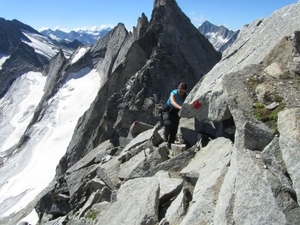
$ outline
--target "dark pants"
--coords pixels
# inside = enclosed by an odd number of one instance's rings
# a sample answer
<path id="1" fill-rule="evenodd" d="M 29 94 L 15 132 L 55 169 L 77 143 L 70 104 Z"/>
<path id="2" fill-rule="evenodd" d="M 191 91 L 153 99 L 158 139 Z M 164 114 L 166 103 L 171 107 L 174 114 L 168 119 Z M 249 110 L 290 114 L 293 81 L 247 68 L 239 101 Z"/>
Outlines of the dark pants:
<path id="1" fill-rule="evenodd" d="M 164 125 L 164 135 L 168 143 L 170 144 L 175 142 L 177 131 L 179 124 L 180 117 L 178 115 L 179 109 L 175 108 L 170 109 L 169 107 L 169 118 L 171 122 L 169 125 Z"/>

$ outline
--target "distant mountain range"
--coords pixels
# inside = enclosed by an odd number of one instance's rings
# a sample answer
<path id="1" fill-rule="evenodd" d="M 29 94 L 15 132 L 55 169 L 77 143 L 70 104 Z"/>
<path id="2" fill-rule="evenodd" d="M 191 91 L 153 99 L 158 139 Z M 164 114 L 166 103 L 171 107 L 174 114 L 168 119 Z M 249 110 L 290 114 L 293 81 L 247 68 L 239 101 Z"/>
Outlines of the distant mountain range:
<path id="1" fill-rule="evenodd" d="M 84 45 L 90 45 L 95 44 L 98 40 L 106 35 L 112 28 L 108 27 L 103 29 L 97 30 L 93 30 L 89 29 L 76 31 L 73 30 L 69 32 L 65 32 L 61 30 L 57 29 L 53 31 L 54 30 L 49 29 L 41 31 L 40 32 L 40 33 L 49 38 L 60 43 L 67 41 L 68 42 L 72 42 L 76 40 L 80 42 Z"/>
<path id="2" fill-rule="evenodd" d="M 86 30 L 72 31 L 68 33 L 61 30 L 56 30 L 54 31 L 50 29 L 39 32 L 27 25 L 17 20 L 10 21 L 0 17 L 0 29 L 3 38 L 0 41 L 0 54 L 10 58 L 1 67 L 10 68 L 15 68 L 13 71 L 9 70 L 4 70 L 1 72 L 0 83 L 0 96 L 2 96 L 8 88 L 10 83 L 21 74 L 29 70 L 37 70 L 35 68 L 39 68 L 38 70 L 42 70 L 45 63 L 47 64 L 61 49 L 67 59 L 68 59 L 79 46 L 90 46 L 95 44 L 99 39 L 104 37 L 113 28 L 107 28 L 99 30 Z M 236 40 L 236 39 L 240 31 L 232 31 L 223 26 L 217 26 L 207 21 L 205 21 L 197 30 L 212 44 L 215 49 L 221 53 Z M 22 66 L 20 66 L 20 62 L 22 62 Z M 4 62 L 4 56 L 2 61 Z M 9 77 L 12 79 L 7 79 Z"/>
<path id="3" fill-rule="evenodd" d="M 98 40 L 106 35 L 112 28 L 108 27 L 108 28 L 98 30 L 84 29 L 77 31 L 65 32 L 58 29 L 54 30 L 48 29 L 39 32 L 49 38 L 61 44 L 65 43 L 69 43 L 78 42 L 78 41 L 84 45 L 90 45 L 95 44 Z M 198 27 L 199 32 L 207 38 L 212 44 L 217 51 L 222 52 L 231 44 L 235 41 L 240 31 L 234 31 L 230 30 L 222 25 L 221 26 L 217 26 L 213 24 L 206 20 L 202 25 Z"/>
<path id="4" fill-rule="evenodd" d="M 30 26 L 19 21 L 15 19 L 13 20 L 7 20 L 0 17 L 0 31 L 1 35 L 0 42 L 0 54 L 13 56 L 16 55 L 16 58 L 20 59 L 21 54 L 25 58 L 29 59 L 28 55 L 29 48 L 32 53 L 30 57 L 36 57 L 35 54 L 36 52 L 41 62 L 45 62 L 49 60 L 61 49 L 64 53 L 66 57 L 70 56 L 76 48 L 83 45 L 82 43 L 76 40 L 69 42 L 66 40 L 59 42 L 55 40 L 51 39 L 34 29 Z M 31 60 L 35 61 L 35 65 L 37 63 L 36 59 L 31 58 Z M 44 47 L 47 46 L 47 48 Z"/>
<path id="5" fill-rule="evenodd" d="M 229 46 L 236 40 L 240 31 L 241 30 L 234 31 L 230 30 L 222 25 L 221 26 L 217 26 L 213 24 L 208 21 L 205 21 L 202 25 L 198 27 L 199 32 L 205 36 L 212 44 L 216 50 L 222 53 Z"/>

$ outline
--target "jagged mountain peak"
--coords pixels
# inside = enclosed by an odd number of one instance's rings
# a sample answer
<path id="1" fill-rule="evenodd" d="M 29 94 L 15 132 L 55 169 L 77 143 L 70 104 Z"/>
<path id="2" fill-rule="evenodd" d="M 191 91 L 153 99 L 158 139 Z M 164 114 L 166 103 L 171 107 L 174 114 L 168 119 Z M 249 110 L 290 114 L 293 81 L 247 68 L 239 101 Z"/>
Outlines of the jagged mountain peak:
<path id="1" fill-rule="evenodd" d="M 149 25 L 149 22 L 147 17 L 143 12 L 141 16 L 141 17 L 138 18 L 137 27 L 135 28 L 134 26 L 134 31 L 132 32 L 136 33 L 137 31 L 137 35 L 141 36 L 139 35 L 144 34 L 147 29 Z"/>
<path id="2" fill-rule="evenodd" d="M 198 29 L 201 33 L 218 32 L 221 34 L 232 36 L 235 32 L 235 31 L 229 29 L 223 25 L 218 26 L 208 21 L 203 22 L 201 25 L 200 25 Z"/>
<path id="3" fill-rule="evenodd" d="M 24 24 L 17 20 L 12 20 L 12 21 L 4 19 L 5 18 L 0 18 L 0 24 L 1 32 L 3 36 L 3 38 L 1 38 L 0 53 L 10 55 L 14 50 L 21 40 L 22 39 L 27 41 L 30 42 L 30 38 L 29 40 L 23 33 L 22 30 L 27 30 L 30 32 L 34 33 L 38 33 L 37 31 L 27 25 Z"/>
<path id="4" fill-rule="evenodd" d="M 202 34 L 212 43 L 216 50 L 222 52 L 226 50 L 226 48 L 236 40 L 239 33 L 239 29 L 238 31 L 234 31 L 230 30 L 224 26 L 222 25 L 218 26 L 208 21 L 204 21 L 198 28 L 199 32 Z"/>
<path id="5" fill-rule="evenodd" d="M 26 30 L 33 33 L 39 34 L 39 32 L 30 26 L 26 24 L 25 24 L 20 21 L 16 19 L 11 20 L 7 20 L 3 18 L 0 17 L 0 20 L 1 26 L 5 27 L 7 29 L 12 29 L 16 32 L 23 30 Z M 11 31 L 13 30 L 8 30 Z"/>
<path id="6" fill-rule="evenodd" d="M 175 0 L 155 0 L 154 7 L 152 14 L 151 22 L 163 23 L 164 28 L 169 28 L 169 26 L 175 23 L 178 24 L 182 23 L 186 23 L 186 25 L 190 25 L 190 19 L 183 13 Z"/>
<path id="7" fill-rule="evenodd" d="M 79 138 L 79 136 L 84 137 L 86 132 L 90 132 L 91 121 L 86 121 L 82 123 L 70 144 L 68 148 L 69 155 L 66 158 L 70 165 L 77 161 L 81 154 L 85 154 L 81 150 L 89 151 L 95 144 L 95 140 L 99 141 L 103 141 L 110 137 L 107 132 L 111 133 L 114 129 L 117 134 L 119 129 L 123 132 L 124 121 L 130 121 L 139 118 L 153 124 L 157 121 L 155 113 L 158 104 L 160 104 L 160 99 L 164 99 L 168 94 L 169 90 L 173 89 L 179 81 L 186 80 L 190 88 L 206 73 L 212 68 L 214 64 L 220 60 L 221 55 L 215 50 L 208 40 L 203 37 L 191 23 L 184 13 L 180 10 L 175 1 L 169 0 L 168 3 L 173 3 L 175 7 L 171 7 L 167 4 L 159 4 L 153 9 L 152 16 L 149 25 L 145 16 L 138 21 L 138 25 L 133 33 L 128 32 L 123 24 L 119 24 L 103 38 L 99 40 L 87 53 L 91 58 L 85 60 L 93 62 L 87 64 L 93 64 L 102 78 L 104 85 L 100 89 L 99 93 L 105 93 L 105 97 L 101 95 L 87 113 L 97 114 L 99 121 L 93 123 L 99 124 L 92 138 Z M 146 99 L 151 99 L 154 101 L 150 111 L 145 110 L 149 106 L 144 106 Z M 100 118 L 108 113 L 111 115 L 109 124 Z M 140 112 L 134 117 L 127 114 L 134 114 L 135 109 Z M 119 96 L 118 103 L 118 108 L 115 96 Z M 104 128 L 105 132 L 98 132 Z M 65 169 L 65 164 L 60 167 Z M 102 106 L 106 104 L 106 108 Z"/>
<path id="8" fill-rule="evenodd" d="M 170 7 L 174 7 L 178 8 L 178 5 L 176 1 L 174 0 L 154 0 L 154 4 L 153 8 L 157 8 L 164 5 L 165 6 Z"/>

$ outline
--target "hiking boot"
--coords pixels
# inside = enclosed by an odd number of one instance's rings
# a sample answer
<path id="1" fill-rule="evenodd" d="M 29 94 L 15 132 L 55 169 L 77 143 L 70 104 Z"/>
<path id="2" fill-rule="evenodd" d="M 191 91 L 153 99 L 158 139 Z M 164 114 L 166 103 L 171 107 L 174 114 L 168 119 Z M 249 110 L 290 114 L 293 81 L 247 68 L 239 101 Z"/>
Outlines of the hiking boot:
<path id="1" fill-rule="evenodd" d="M 167 143 L 168 148 L 171 149 L 171 143 Z"/>
<path id="2" fill-rule="evenodd" d="M 166 141 L 168 140 L 165 135 L 163 135 L 162 138 L 164 142 L 168 142 Z"/>

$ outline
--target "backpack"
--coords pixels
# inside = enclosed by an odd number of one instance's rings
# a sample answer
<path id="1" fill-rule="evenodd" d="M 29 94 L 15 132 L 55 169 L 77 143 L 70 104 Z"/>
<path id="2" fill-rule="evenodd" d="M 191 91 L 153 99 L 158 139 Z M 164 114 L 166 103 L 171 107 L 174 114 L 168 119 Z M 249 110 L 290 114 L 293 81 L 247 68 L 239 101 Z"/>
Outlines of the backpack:
<path id="1" fill-rule="evenodd" d="M 165 105 L 160 111 L 160 121 L 161 125 L 170 125 L 171 123 L 170 117 L 170 113 L 171 107 L 169 107 L 166 103 Z"/>

